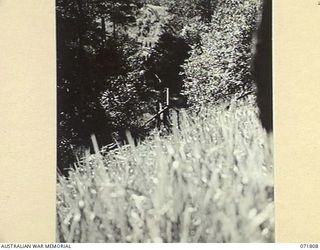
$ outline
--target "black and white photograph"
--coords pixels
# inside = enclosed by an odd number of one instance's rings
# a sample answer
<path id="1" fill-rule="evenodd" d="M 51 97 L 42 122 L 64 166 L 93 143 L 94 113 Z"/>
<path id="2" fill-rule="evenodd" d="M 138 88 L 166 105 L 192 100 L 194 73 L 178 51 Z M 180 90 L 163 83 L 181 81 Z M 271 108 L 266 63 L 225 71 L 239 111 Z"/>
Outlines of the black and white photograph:
<path id="1" fill-rule="evenodd" d="M 57 163 L 56 174 L 56 242 L 63 243 L 275 243 L 273 141 L 272 0 L 55 0 L 56 42 Z"/>

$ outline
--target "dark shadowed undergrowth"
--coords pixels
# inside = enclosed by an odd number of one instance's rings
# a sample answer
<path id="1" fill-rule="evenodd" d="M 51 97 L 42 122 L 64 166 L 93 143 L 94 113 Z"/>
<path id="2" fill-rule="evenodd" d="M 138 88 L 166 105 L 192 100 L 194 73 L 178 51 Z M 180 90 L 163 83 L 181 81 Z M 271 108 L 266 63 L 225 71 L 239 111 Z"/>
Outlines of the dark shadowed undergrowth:
<path id="1" fill-rule="evenodd" d="M 228 108 L 207 108 L 196 114 L 181 112 L 181 130 L 174 128 L 169 136 L 160 136 L 156 131 L 146 140 L 135 146 L 132 139 L 130 144 L 119 148 L 104 155 L 98 152 L 94 155 L 87 155 L 77 163 L 77 169 L 70 171 L 69 177 L 58 176 L 57 185 L 57 242 L 274 242 L 273 164 L 272 145 L 271 135 L 267 135 L 260 125 L 255 107 L 247 104 Z"/>

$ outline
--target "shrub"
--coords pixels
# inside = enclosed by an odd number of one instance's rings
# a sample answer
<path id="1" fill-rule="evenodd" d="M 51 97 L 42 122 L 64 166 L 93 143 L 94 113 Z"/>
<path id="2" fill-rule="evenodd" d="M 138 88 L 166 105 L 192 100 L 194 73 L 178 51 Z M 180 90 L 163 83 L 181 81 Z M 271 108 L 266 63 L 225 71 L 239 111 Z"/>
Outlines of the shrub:
<path id="1" fill-rule="evenodd" d="M 116 131 L 127 129 L 131 130 L 139 126 L 139 118 L 143 113 L 144 109 L 144 103 L 140 100 L 139 91 L 137 86 L 140 84 L 139 79 L 133 72 L 129 72 L 126 76 L 121 75 L 117 77 L 112 78 L 108 80 L 108 84 L 109 88 L 104 92 L 101 98 L 101 103 L 106 113 L 106 115 L 112 126 Z"/>
<path id="2" fill-rule="evenodd" d="M 216 103 L 229 100 L 234 96 L 254 89 L 254 85 L 250 71 L 251 57 L 251 45 L 252 35 L 256 25 L 258 12 L 261 5 L 259 1 L 245 0 L 241 1 L 237 0 L 219 1 L 212 18 L 212 22 L 208 25 L 200 23 L 195 24 L 185 28 L 184 32 L 188 34 L 188 30 L 194 30 L 197 24 L 196 30 L 200 35 L 201 41 L 194 45 L 189 58 L 183 66 L 185 78 L 184 83 L 184 94 L 188 96 L 189 103 L 197 107 L 210 102 Z"/>

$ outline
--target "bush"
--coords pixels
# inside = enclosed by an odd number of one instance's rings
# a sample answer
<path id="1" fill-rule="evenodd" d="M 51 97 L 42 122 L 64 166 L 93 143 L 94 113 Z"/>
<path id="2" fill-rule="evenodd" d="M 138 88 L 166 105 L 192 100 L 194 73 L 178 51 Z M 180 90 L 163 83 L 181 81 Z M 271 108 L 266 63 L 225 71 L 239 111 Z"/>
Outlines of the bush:
<path id="1" fill-rule="evenodd" d="M 261 5 L 258 1 L 247 0 L 241 1 L 237 0 L 219 1 L 210 24 L 196 23 L 185 28 L 184 33 L 189 34 L 195 30 L 193 37 L 201 37 L 200 42 L 194 44 L 189 58 L 183 66 L 185 78 L 184 83 L 184 94 L 188 96 L 189 103 L 197 107 L 212 102 L 217 103 L 223 101 L 228 101 L 234 96 L 249 91 L 254 90 L 254 85 L 250 70 L 251 58 L 251 47 L 252 35 L 256 25 L 259 9 Z"/>
<path id="2" fill-rule="evenodd" d="M 144 103 L 141 101 L 137 87 L 140 84 L 139 79 L 134 73 L 130 72 L 125 76 L 121 75 L 117 77 L 108 80 L 108 84 L 109 88 L 103 94 L 101 98 L 101 103 L 106 113 L 106 115 L 112 126 L 116 131 L 127 129 L 131 130 L 135 128 L 139 127 L 139 117 L 143 114 L 144 108 Z"/>

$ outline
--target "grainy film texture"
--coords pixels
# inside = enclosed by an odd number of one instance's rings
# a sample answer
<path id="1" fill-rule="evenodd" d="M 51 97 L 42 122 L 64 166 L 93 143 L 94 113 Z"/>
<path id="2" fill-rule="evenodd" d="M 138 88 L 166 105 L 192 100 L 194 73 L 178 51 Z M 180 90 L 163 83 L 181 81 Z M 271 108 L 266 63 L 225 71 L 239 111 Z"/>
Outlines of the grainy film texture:
<path id="1" fill-rule="evenodd" d="M 274 203 L 272 125 L 272 79 L 271 0 L 208 0 L 56 0 L 57 49 L 57 125 L 57 227 L 56 238 L 58 242 L 161 242 L 165 243 L 178 242 L 198 243 L 203 242 L 274 242 Z"/>

